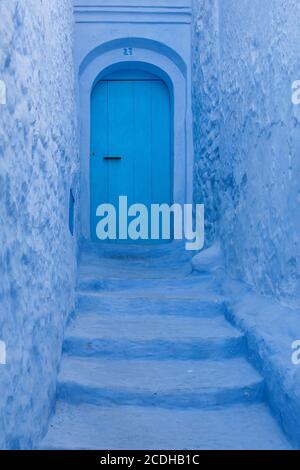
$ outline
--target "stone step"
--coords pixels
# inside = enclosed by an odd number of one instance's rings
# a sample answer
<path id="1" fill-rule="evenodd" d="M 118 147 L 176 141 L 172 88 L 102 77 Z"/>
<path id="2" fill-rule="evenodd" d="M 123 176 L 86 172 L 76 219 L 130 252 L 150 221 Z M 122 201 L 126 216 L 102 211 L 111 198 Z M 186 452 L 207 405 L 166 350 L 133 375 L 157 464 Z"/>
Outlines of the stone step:
<path id="1" fill-rule="evenodd" d="M 104 406 L 111 405 L 156 406 L 168 408 L 204 408 L 235 403 L 252 403 L 263 400 L 264 390 L 264 383 L 260 375 L 242 358 L 223 361 L 188 361 L 168 360 L 164 361 L 120 360 L 70 357 L 65 356 L 62 362 L 58 382 L 58 398 L 74 404 L 87 403 Z"/>
<path id="2" fill-rule="evenodd" d="M 99 292 L 110 296 L 113 292 L 119 295 L 134 295 L 153 296 L 151 295 L 191 298 L 200 298 L 204 295 L 209 295 L 213 296 L 217 294 L 217 286 L 210 275 L 194 276 L 189 276 L 177 279 L 164 278 L 154 279 L 145 279 L 141 278 L 135 279 L 129 278 L 125 275 L 121 278 L 107 278 L 89 275 L 84 276 L 80 276 L 77 282 L 77 288 L 78 292 Z"/>
<path id="3" fill-rule="evenodd" d="M 172 316 L 125 314 L 101 315 L 89 313 L 78 315 L 69 326 L 66 333 L 64 344 L 64 351 L 67 355 L 86 356 L 90 357 L 95 356 L 129 359 L 144 358 L 155 360 L 175 358 L 184 360 L 193 359 L 209 359 L 230 358 L 240 356 L 245 353 L 245 339 L 243 334 L 233 327 L 222 317 L 209 318 L 178 316 Z"/>
<path id="4" fill-rule="evenodd" d="M 182 450 L 290 450 L 290 446 L 279 427 L 263 404 L 245 405 L 236 405 L 223 408 L 200 410 L 171 410 L 159 408 L 135 407 L 121 407 L 117 406 L 101 407 L 85 404 L 73 405 L 63 402 L 59 402 L 47 436 L 39 448 L 45 450 Z"/>
<path id="5" fill-rule="evenodd" d="M 79 267 L 78 274 L 81 277 L 92 276 L 96 278 L 114 278 L 137 279 L 150 279 L 167 278 L 172 279 L 181 278 L 189 275 L 193 272 L 192 263 L 184 263 L 180 264 L 169 258 L 164 258 L 160 265 L 148 259 L 120 259 L 116 258 L 103 258 L 98 261 L 88 260 L 89 262 L 81 263 Z"/>
<path id="6" fill-rule="evenodd" d="M 99 265 L 108 261 L 127 262 L 129 265 L 134 262 L 139 262 L 145 264 L 151 263 L 157 268 L 161 265 L 165 264 L 166 260 L 177 265 L 188 264 L 196 253 L 194 252 L 185 250 L 185 242 L 181 241 L 174 241 L 171 243 L 165 243 L 156 245 L 138 244 L 127 244 L 95 242 L 80 240 L 80 265 L 86 263 L 90 265 L 95 264 Z"/>
<path id="7" fill-rule="evenodd" d="M 215 295 L 206 295 L 199 299 L 180 297 L 164 297 L 163 295 L 147 297 L 142 295 L 133 297 L 123 296 L 109 296 L 95 294 L 79 293 L 77 296 L 77 301 L 76 305 L 77 311 L 84 313 L 93 312 L 99 314 L 114 314 L 121 315 L 128 314 L 149 315 L 153 314 L 158 315 L 170 315 L 194 316 L 204 318 L 214 317 L 220 315 L 224 316 L 227 312 L 226 307 L 226 299 L 221 296 Z"/>

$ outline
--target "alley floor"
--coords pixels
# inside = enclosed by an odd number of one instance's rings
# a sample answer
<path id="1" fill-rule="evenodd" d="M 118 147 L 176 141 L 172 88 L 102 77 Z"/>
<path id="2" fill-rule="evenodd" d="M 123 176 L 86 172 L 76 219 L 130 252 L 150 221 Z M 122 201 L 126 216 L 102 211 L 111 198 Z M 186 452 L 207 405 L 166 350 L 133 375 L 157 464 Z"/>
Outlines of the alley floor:
<path id="1" fill-rule="evenodd" d="M 66 333 L 63 356 L 58 380 L 56 412 L 50 424 L 48 433 L 40 447 L 44 449 L 148 449 L 200 449 L 288 449 L 289 445 L 273 417 L 265 401 L 264 380 L 247 360 L 246 342 L 243 334 L 228 323 L 225 317 L 225 298 L 219 294 L 217 279 L 213 273 L 197 275 L 192 273 L 190 255 L 180 247 L 167 246 L 162 248 L 98 246 L 91 244 L 83 247 L 79 266 L 76 315 L 70 323 Z"/>

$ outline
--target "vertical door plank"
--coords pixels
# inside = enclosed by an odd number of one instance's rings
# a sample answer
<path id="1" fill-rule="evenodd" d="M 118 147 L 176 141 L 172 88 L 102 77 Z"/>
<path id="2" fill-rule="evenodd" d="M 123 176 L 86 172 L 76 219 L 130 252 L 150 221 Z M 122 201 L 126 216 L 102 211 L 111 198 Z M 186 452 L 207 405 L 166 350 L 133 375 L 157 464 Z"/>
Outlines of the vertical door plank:
<path id="1" fill-rule="evenodd" d="M 109 186 L 108 183 L 109 180 L 108 169 L 103 160 L 103 156 L 107 154 L 108 150 L 108 82 L 99 82 L 94 89 L 92 94 L 91 111 L 91 139 L 90 162 L 90 185 L 91 207 L 91 235 L 93 240 L 97 240 L 96 233 L 96 226 L 98 221 L 96 217 L 96 212 L 98 205 L 108 201 L 109 194 L 108 191 Z"/>
<path id="2" fill-rule="evenodd" d="M 114 80 L 97 83 L 92 96 L 91 115 L 91 218 L 92 239 L 96 239 L 96 226 L 98 221 L 96 217 L 96 208 L 103 203 L 111 203 L 118 209 L 119 196 L 127 196 L 129 205 L 136 203 L 145 204 L 150 211 L 151 203 L 165 203 L 170 204 L 172 200 L 171 193 L 172 189 L 171 176 L 171 132 L 170 98 L 168 89 L 162 81 L 157 80 Z M 121 160 L 104 160 L 103 156 L 121 157 Z"/>
<path id="3" fill-rule="evenodd" d="M 152 144 L 151 140 L 152 128 L 151 103 L 151 81 L 136 81 L 134 84 L 134 103 L 135 125 L 135 137 L 134 160 L 134 188 L 135 202 L 145 204 L 149 209 L 152 199 L 151 189 L 152 183 L 151 179 L 152 171 Z"/>
<path id="4" fill-rule="evenodd" d="M 114 156 L 120 156 L 122 160 L 116 161 L 109 161 L 105 163 L 109 166 L 109 202 L 118 207 L 119 196 L 128 196 L 128 204 L 133 204 L 133 194 L 134 182 L 133 178 L 134 168 L 134 162 L 133 153 L 135 136 L 134 133 L 134 102 L 133 89 L 134 85 L 132 81 L 110 81 L 108 88 L 109 118 L 109 155 Z"/>
<path id="5" fill-rule="evenodd" d="M 152 153 L 152 203 L 171 203 L 171 162 L 170 133 L 170 104 L 169 91 L 165 84 L 161 81 L 152 81 Z"/>

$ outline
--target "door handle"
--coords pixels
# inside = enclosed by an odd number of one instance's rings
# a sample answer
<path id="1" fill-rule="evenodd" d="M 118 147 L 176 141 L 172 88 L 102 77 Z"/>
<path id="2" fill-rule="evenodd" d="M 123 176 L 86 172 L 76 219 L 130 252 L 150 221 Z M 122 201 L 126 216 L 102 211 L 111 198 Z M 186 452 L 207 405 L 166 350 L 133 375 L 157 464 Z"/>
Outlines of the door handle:
<path id="1" fill-rule="evenodd" d="M 105 160 L 120 160 L 123 158 L 120 156 L 106 156 L 102 158 Z"/>

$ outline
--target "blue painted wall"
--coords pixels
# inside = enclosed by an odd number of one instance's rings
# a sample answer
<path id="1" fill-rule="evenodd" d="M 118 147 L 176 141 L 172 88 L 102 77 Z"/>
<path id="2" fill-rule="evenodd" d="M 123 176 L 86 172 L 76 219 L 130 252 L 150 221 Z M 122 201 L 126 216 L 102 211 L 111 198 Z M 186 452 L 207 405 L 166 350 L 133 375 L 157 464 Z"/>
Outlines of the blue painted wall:
<path id="1" fill-rule="evenodd" d="M 291 83 L 299 77 L 300 6 L 297 0 L 194 0 L 193 45 L 190 49 L 190 4 L 188 0 L 174 0 L 173 12 L 164 24 L 166 1 L 158 0 L 154 12 L 139 13 L 128 21 L 128 12 L 118 13 L 116 4 L 121 2 L 126 10 L 126 1 L 111 2 L 100 0 L 108 5 L 102 10 L 96 0 L 93 13 L 84 11 L 92 0 L 76 1 L 76 29 L 75 66 L 83 105 L 79 113 L 83 123 L 89 122 L 90 91 L 97 76 L 111 65 L 130 61 L 158 70 L 169 79 L 175 98 L 174 106 L 176 147 L 174 201 L 188 201 L 192 186 L 191 97 L 190 89 L 191 49 L 193 54 L 194 139 L 195 145 L 194 200 L 206 204 L 207 244 L 220 236 L 229 273 L 252 284 L 259 290 L 278 295 L 297 295 L 299 287 L 299 190 L 300 108 L 291 104 Z M 7 342 L 7 366 L 0 366 L 0 448 L 30 447 L 45 428 L 52 406 L 65 321 L 73 308 L 76 259 L 76 238 L 78 231 L 78 160 L 75 116 L 74 67 L 72 57 L 73 18 L 71 0 L 25 1 L 10 0 L 0 2 L 1 33 L 0 40 L 0 78 L 7 84 L 7 105 L 0 105 L 0 177 L 2 202 L 0 206 L 0 339 Z M 82 129 L 81 182 L 82 216 L 80 234 L 88 237 L 85 219 L 88 197 L 89 137 L 87 124 Z M 69 206 L 71 185 L 75 199 L 75 235 L 70 235 Z M 108 7 L 119 25 L 111 24 L 105 12 Z M 134 47 L 134 56 L 123 55 L 127 46 Z M 143 0 L 149 10 L 152 1 Z M 84 23 L 80 22 L 83 14 L 88 20 Z M 135 9 L 142 6 L 135 0 Z"/>
<path id="2" fill-rule="evenodd" d="M 291 86 L 293 81 L 299 79 L 300 61 L 299 49 L 300 37 L 299 21 L 300 15 L 300 6 L 297 0 L 220 0 L 216 2 L 194 0 L 194 107 L 196 160 L 195 175 L 195 199 L 205 201 L 209 240 L 213 240 L 218 234 L 215 227 L 219 226 L 228 272 L 233 276 L 247 282 L 260 291 L 280 296 L 298 296 L 300 264 L 299 179 L 300 162 L 299 158 L 300 138 L 299 128 L 300 108 L 291 103 Z"/>
<path id="3" fill-rule="evenodd" d="M 299 21 L 300 17 L 300 3 L 296 0 L 238 0 L 219 1 L 220 31 L 220 67 L 222 103 L 221 136 L 222 208 L 222 236 L 228 269 L 234 276 L 242 278 L 263 292 L 269 292 L 279 296 L 297 294 L 299 287 L 300 255 L 299 180 L 300 162 L 299 158 L 300 140 L 299 126 L 300 109 L 291 103 L 291 85 L 294 80 L 299 79 L 300 61 L 299 49 L 300 39 Z"/>
<path id="4" fill-rule="evenodd" d="M 219 82 L 219 43 L 218 10 L 217 0 L 193 0 L 192 53 L 193 51 L 192 72 L 193 112 L 194 149 L 195 164 L 194 169 L 194 203 L 205 203 L 205 232 L 206 244 L 210 245 L 219 235 L 220 201 L 220 175 L 219 171 L 220 161 L 219 137 L 220 133 L 220 105 Z"/>
<path id="5" fill-rule="evenodd" d="M 0 2 L 1 33 L 0 38 L 0 79 L 5 81 L 7 88 L 7 104 L 0 106 L 0 273 L 0 339 L 7 343 L 7 366 L 0 365 L 0 448 L 29 448 L 46 427 L 52 407 L 55 389 L 57 365 L 60 358 L 64 326 L 67 316 L 73 308 L 73 292 L 75 273 L 76 236 L 72 237 L 69 228 L 69 210 L 70 186 L 73 186 L 76 210 L 77 199 L 78 157 L 76 136 L 72 47 L 73 16 L 70 0 L 27 1 L 5 0 Z"/>

